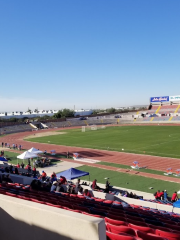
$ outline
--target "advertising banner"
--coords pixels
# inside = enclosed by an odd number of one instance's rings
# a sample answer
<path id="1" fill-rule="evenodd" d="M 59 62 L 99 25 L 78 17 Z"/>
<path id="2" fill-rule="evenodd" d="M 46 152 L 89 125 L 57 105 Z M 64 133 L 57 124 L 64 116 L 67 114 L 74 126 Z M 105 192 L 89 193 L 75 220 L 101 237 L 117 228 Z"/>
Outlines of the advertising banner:
<path id="1" fill-rule="evenodd" d="M 169 96 L 169 101 L 180 101 L 180 95 L 175 95 L 177 96 Z"/>
<path id="2" fill-rule="evenodd" d="M 168 102 L 169 100 L 169 96 L 162 96 L 160 97 L 152 97 L 150 98 L 150 102 Z"/>

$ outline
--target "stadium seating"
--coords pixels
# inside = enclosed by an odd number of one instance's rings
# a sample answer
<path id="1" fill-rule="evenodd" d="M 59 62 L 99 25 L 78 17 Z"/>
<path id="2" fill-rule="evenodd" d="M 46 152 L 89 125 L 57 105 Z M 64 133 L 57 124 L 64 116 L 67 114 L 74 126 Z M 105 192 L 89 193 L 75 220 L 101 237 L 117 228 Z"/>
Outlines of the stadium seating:
<path id="1" fill-rule="evenodd" d="M 87 199 L 82 196 L 82 198 L 74 195 L 75 194 L 61 193 L 50 193 L 48 192 L 31 190 L 29 186 L 25 186 L 21 184 L 0 184 L 0 194 L 4 194 L 9 196 L 23 199 L 23 200 L 35 202 L 39 204 L 44 204 L 53 207 L 61 208 L 69 211 L 73 211 L 82 214 L 98 217 L 104 218 L 106 224 L 107 234 L 107 238 L 111 240 L 128 239 L 126 240 L 141 239 L 146 239 L 144 240 L 153 239 L 161 240 L 163 239 L 176 240 L 180 240 L 180 231 L 178 231 L 180 228 L 180 215 L 164 211 L 159 211 L 156 209 L 144 208 L 140 206 L 136 205 L 132 205 L 126 204 L 122 202 L 113 201 L 109 201 L 101 199 Z"/>

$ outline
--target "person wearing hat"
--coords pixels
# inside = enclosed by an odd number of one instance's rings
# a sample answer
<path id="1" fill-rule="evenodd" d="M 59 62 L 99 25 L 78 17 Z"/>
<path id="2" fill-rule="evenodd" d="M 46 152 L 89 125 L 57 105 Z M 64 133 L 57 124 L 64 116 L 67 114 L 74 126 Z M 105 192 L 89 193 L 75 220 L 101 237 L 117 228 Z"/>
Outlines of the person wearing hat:
<path id="1" fill-rule="evenodd" d="M 57 181 L 54 181 L 51 187 L 50 192 L 52 192 L 56 191 L 57 183 Z"/>
<path id="2" fill-rule="evenodd" d="M 46 176 L 47 176 L 46 172 L 42 171 L 42 180 L 45 181 L 46 180 Z"/>

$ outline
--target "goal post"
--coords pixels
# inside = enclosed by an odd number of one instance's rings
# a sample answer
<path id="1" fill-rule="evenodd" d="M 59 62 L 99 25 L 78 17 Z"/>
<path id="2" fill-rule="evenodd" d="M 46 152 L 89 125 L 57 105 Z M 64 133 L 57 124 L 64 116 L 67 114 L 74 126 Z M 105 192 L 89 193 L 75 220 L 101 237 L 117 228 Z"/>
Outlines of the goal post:
<path id="1" fill-rule="evenodd" d="M 103 125 L 98 126 L 96 125 L 92 125 L 90 126 L 82 126 L 82 130 L 80 131 L 84 132 L 89 131 L 93 131 L 97 130 L 104 129 L 107 127 Z"/>

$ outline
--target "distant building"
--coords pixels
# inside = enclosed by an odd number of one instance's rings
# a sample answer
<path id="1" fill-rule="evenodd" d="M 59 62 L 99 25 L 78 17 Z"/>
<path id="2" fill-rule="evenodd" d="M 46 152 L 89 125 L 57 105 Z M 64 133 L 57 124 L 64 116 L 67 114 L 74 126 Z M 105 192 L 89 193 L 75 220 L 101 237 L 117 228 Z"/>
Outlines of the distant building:
<path id="1" fill-rule="evenodd" d="M 86 110 L 83 109 L 79 110 L 74 110 L 75 114 L 74 112 L 74 116 L 82 116 L 91 115 L 93 112 L 93 110 Z"/>
<path id="2" fill-rule="evenodd" d="M 1 112 L 0 114 L 0 118 L 4 119 L 15 118 L 22 118 L 26 117 L 31 118 L 38 117 L 42 117 L 46 115 L 49 116 L 53 116 L 56 112 L 57 114 L 58 110 L 36 110 L 38 111 L 33 111 L 30 113 L 29 111 L 23 112 L 19 111 L 11 112 Z"/>

